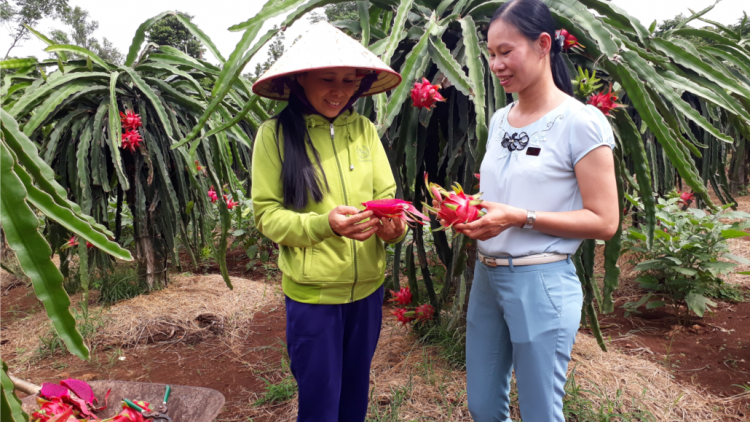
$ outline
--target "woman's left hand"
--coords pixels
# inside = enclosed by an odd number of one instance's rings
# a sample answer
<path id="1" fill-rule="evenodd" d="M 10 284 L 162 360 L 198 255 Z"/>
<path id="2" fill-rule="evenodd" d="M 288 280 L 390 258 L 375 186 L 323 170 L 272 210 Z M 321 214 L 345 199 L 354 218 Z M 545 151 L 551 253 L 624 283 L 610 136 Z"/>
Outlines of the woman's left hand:
<path id="1" fill-rule="evenodd" d="M 392 218 L 384 217 L 380 219 L 381 224 L 376 234 L 384 241 L 391 241 L 398 238 L 404 233 L 405 229 L 405 224 L 403 219 L 399 218 Z"/>
<path id="2" fill-rule="evenodd" d="M 463 224 L 458 224 L 453 227 L 458 231 L 473 239 L 484 241 L 495 237 L 509 228 L 514 227 L 522 227 L 526 219 L 526 214 L 525 210 L 504 204 L 485 201 L 484 200 L 480 206 L 488 212 L 485 215 L 474 222 Z"/>

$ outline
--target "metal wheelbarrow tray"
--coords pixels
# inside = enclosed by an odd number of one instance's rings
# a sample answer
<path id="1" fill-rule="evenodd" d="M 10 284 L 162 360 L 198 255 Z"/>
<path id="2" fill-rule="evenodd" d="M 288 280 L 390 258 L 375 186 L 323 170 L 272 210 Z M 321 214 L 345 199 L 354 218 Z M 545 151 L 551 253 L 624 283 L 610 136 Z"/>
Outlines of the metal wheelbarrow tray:
<path id="1" fill-rule="evenodd" d="M 168 414 L 174 422 L 212 422 L 220 412 L 225 402 L 225 398 L 219 391 L 202 387 L 172 385 L 172 390 L 169 400 L 169 407 Z M 100 399 L 99 406 L 103 406 L 103 401 L 107 390 L 111 388 L 107 408 L 95 414 L 101 419 L 113 417 L 121 411 L 121 401 L 125 398 L 133 400 L 143 400 L 155 405 L 161 404 L 163 398 L 166 384 L 123 381 L 102 380 L 89 382 L 97 399 Z M 38 409 L 36 395 L 23 398 L 23 409 L 28 415 Z"/>

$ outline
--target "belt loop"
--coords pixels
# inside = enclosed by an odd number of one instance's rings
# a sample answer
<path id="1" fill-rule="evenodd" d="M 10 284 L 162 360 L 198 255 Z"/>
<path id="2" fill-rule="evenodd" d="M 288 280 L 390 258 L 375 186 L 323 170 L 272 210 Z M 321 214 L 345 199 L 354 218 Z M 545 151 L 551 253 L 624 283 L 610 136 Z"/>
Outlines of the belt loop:
<path id="1" fill-rule="evenodd" d="M 513 258 L 509 256 L 508 258 L 509 266 L 511 272 L 515 272 L 513 262 Z"/>
<path id="2" fill-rule="evenodd" d="M 572 263 L 572 261 L 570 257 L 572 255 L 568 254 L 567 253 L 567 257 L 566 261 L 569 265 L 570 264 Z"/>

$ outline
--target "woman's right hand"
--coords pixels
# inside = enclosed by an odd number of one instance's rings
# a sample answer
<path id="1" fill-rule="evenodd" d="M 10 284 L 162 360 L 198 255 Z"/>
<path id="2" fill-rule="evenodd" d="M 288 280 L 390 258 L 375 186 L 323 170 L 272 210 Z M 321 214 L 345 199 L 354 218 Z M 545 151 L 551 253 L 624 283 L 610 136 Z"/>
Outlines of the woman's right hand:
<path id="1" fill-rule="evenodd" d="M 328 219 L 332 230 L 338 235 L 360 241 L 365 241 L 378 231 L 380 220 L 374 217 L 373 211 L 368 211 L 360 213 L 357 208 L 349 206 L 338 206 L 330 211 Z M 360 223 L 364 220 L 370 218 L 368 222 Z"/>

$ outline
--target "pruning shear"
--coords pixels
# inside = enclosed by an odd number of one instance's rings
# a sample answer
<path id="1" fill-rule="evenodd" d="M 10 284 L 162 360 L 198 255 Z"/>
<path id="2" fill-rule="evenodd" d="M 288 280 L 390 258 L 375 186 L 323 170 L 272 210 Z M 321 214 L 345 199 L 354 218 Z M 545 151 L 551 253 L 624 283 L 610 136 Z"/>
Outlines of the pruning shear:
<path id="1" fill-rule="evenodd" d="M 123 399 L 127 406 L 134 410 L 139 412 L 146 418 L 151 419 L 155 421 L 160 420 L 167 422 L 172 422 L 172 419 L 167 414 L 168 409 L 167 404 L 171 391 L 171 386 L 167 385 L 166 387 L 165 394 L 163 401 L 156 409 L 152 411 L 148 411 L 142 408 L 126 398 Z"/>

